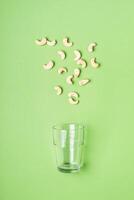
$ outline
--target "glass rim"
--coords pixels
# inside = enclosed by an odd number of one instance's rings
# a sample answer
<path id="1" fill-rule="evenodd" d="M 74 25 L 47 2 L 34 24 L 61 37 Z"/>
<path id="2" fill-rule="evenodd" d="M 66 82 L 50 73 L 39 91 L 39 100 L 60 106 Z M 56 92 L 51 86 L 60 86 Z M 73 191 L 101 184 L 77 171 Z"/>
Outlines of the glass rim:
<path id="1" fill-rule="evenodd" d="M 55 130 L 65 130 L 69 128 L 69 125 L 75 125 L 75 129 L 84 129 L 84 125 L 80 123 L 76 123 L 72 122 L 70 123 L 66 123 L 56 124 L 52 126 L 52 129 Z M 65 127 L 64 128 L 64 126 L 65 126 Z"/>

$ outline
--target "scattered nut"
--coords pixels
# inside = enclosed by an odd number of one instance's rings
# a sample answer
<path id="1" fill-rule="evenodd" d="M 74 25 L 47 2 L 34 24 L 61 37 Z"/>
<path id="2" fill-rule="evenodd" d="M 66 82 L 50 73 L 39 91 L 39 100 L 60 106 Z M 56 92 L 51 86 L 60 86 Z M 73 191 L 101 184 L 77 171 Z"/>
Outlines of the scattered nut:
<path id="1" fill-rule="evenodd" d="M 62 67 L 58 69 L 58 73 L 61 74 L 65 73 L 69 70 L 65 67 Z"/>
<path id="2" fill-rule="evenodd" d="M 43 46 L 47 44 L 47 38 L 41 38 L 43 39 L 39 39 L 35 40 L 35 43 L 40 46 Z"/>
<path id="3" fill-rule="evenodd" d="M 54 87 L 54 91 L 55 90 L 57 95 L 61 95 L 63 92 L 63 90 L 61 86 L 58 85 Z"/>
<path id="4" fill-rule="evenodd" d="M 77 69 L 74 69 L 74 77 L 77 78 L 80 76 L 81 70 L 79 68 L 75 68 Z"/>
<path id="5" fill-rule="evenodd" d="M 96 58 L 91 58 L 90 62 L 92 67 L 94 68 L 98 68 L 100 65 L 100 64 L 96 62 Z"/>
<path id="6" fill-rule="evenodd" d="M 69 103 L 75 105 L 79 103 L 78 96 L 79 98 L 79 94 L 78 93 L 73 91 L 74 92 L 70 92 L 68 95 L 69 99 Z"/>
<path id="7" fill-rule="evenodd" d="M 74 73 L 73 74 L 68 76 L 66 79 L 67 84 L 72 85 L 74 82 L 74 78 L 78 78 L 80 76 L 82 68 L 86 68 L 88 63 L 87 62 L 86 60 L 82 58 L 82 54 L 81 51 L 76 49 L 75 51 L 74 49 L 74 62 L 75 60 L 78 65 L 82 65 L 80 69 L 79 67 L 74 69 Z M 48 45 L 49 46 L 55 46 L 57 43 L 56 39 L 51 41 L 46 38 L 47 37 L 43 37 L 40 39 L 35 40 L 35 43 L 40 46 Z M 75 105 L 79 103 L 79 95 L 77 92 L 73 91 L 68 93 L 68 99 L 70 104 Z M 46 70 L 50 70 L 54 67 L 55 63 L 54 61 L 50 60 L 47 64 L 43 64 L 43 68 Z M 66 38 L 63 38 L 63 45 L 66 47 L 70 47 L 74 44 L 73 43 L 72 41 L 71 43 L 68 37 L 64 37 Z M 101 64 L 97 62 L 95 57 L 90 59 L 90 63 L 93 68 L 98 68 L 100 65 Z M 60 85 L 56 85 L 54 88 L 54 91 L 55 89 L 57 95 L 61 95 L 63 93 L 63 89 Z M 83 79 L 78 81 L 79 86 L 83 86 L 89 83 L 91 80 L 87 78 Z M 95 48 L 98 45 L 94 42 L 88 45 L 88 51 L 89 53 L 93 52 Z M 66 53 L 64 50 L 61 50 L 57 51 L 57 53 L 60 57 L 62 61 L 63 60 L 66 58 Z M 65 67 L 60 67 L 58 70 L 58 74 L 62 74 L 68 72 L 68 69 Z"/>
<path id="8" fill-rule="evenodd" d="M 71 85 L 72 83 L 73 85 L 73 80 L 74 76 L 72 75 L 71 75 L 67 77 L 66 82 Z"/>
<path id="9" fill-rule="evenodd" d="M 63 45 L 66 47 L 70 47 L 74 44 L 71 42 L 69 42 L 69 38 L 67 37 L 63 39 Z"/>
<path id="10" fill-rule="evenodd" d="M 59 56 L 60 56 L 62 60 L 64 60 L 66 56 L 65 52 L 62 50 L 61 50 L 57 52 Z"/>
<path id="11" fill-rule="evenodd" d="M 75 56 L 74 60 L 76 61 L 80 59 L 81 57 L 82 56 L 80 51 L 78 50 L 74 50 L 74 54 Z"/>
<path id="12" fill-rule="evenodd" d="M 78 93 L 73 91 L 73 92 L 68 93 L 68 97 L 72 97 L 77 98 L 79 97 L 79 94 Z"/>
<path id="13" fill-rule="evenodd" d="M 56 40 L 50 41 L 47 39 L 47 45 L 50 46 L 55 46 L 57 42 Z"/>
<path id="14" fill-rule="evenodd" d="M 68 99 L 70 104 L 75 105 L 79 103 L 79 102 L 78 98 L 77 100 L 72 99 L 74 98 L 70 98 Z"/>
<path id="15" fill-rule="evenodd" d="M 88 45 L 88 50 L 89 52 L 93 52 L 95 47 L 98 45 L 96 43 L 92 43 Z"/>
<path id="16" fill-rule="evenodd" d="M 43 64 L 43 66 L 45 70 L 49 70 L 53 68 L 54 64 L 54 62 L 53 61 L 49 61 L 47 64 Z"/>
<path id="17" fill-rule="evenodd" d="M 83 59 L 79 59 L 78 61 L 77 59 L 77 64 L 82 66 L 82 68 L 86 68 L 87 66 L 87 64 L 85 60 Z"/>
<path id="18" fill-rule="evenodd" d="M 91 80 L 87 79 L 82 79 L 84 80 L 80 80 L 79 83 L 80 86 L 83 86 L 89 83 Z"/>

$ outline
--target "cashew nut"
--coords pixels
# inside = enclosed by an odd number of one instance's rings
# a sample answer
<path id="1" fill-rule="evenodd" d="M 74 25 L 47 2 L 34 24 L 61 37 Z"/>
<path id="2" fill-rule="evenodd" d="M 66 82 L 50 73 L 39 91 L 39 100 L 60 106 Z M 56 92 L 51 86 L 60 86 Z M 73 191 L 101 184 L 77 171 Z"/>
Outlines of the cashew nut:
<path id="1" fill-rule="evenodd" d="M 65 67 L 62 67 L 58 69 L 58 73 L 61 74 L 62 74 L 68 71 L 69 70 Z"/>
<path id="2" fill-rule="evenodd" d="M 60 56 L 62 60 L 64 60 L 66 56 L 65 52 L 62 50 L 61 50 L 57 52 L 59 56 Z"/>
<path id="3" fill-rule="evenodd" d="M 75 105 L 79 103 L 79 100 L 75 100 L 72 98 L 70 98 L 68 99 L 70 104 Z"/>
<path id="4" fill-rule="evenodd" d="M 54 64 L 54 62 L 53 61 L 49 61 L 47 64 L 43 64 L 43 66 L 45 70 L 49 70 L 53 68 Z"/>
<path id="5" fill-rule="evenodd" d="M 80 76 L 81 70 L 79 68 L 75 68 L 77 69 L 74 69 L 74 77 L 76 78 Z"/>
<path id="6" fill-rule="evenodd" d="M 69 38 L 67 37 L 63 39 L 63 45 L 66 47 L 70 47 L 74 44 L 71 42 L 69 42 Z"/>
<path id="7" fill-rule="evenodd" d="M 95 47 L 98 45 L 96 43 L 92 43 L 88 45 L 88 50 L 89 52 L 93 52 Z"/>
<path id="8" fill-rule="evenodd" d="M 79 94 L 76 92 L 70 92 L 68 95 L 69 99 L 68 99 L 70 104 L 71 104 L 75 105 L 79 103 L 78 96 L 79 98 Z"/>
<path id="9" fill-rule="evenodd" d="M 47 39 L 47 45 L 50 46 L 55 46 L 57 42 L 56 40 L 50 41 Z"/>
<path id="10" fill-rule="evenodd" d="M 57 95 L 61 95 L 63 91 L 62 87 L 58 85 L 54 87 L 54 91 L 55 90 Z"/>
<path id="11" fill-rule="evenodd" d="M 74 60 L 76 61 L 80 59 L 81 57 L 82 56 L 80 51 L 78 50 L 74 50 L 74 54 L 75 56 Z"/>
<path id="12" fill-rule="evenodd" d="M 83 59 L 79 59 L 78 61 L 77 59 L 77 63 L 79 66 L 80 64 L 82 68 L 86 68 L 87 66 L 87 64 L 85 60 Z"/>
<path id="13" fill-rule="evenodd" d="M 41 38 L 43 39 L 39 39 L 35 40 L 35 43 L 40 46 L 46 45 L 47 43 L 47 38 Z"/>
<path id="14" fill-rule="evenodd" d="M 66 82 L 71 85 L 72 83 L 73 85 L 73 80 L 74 76 L 72 75 L 71 75 L 67 77 Z"/>
<path id="15" fill-rule="evenodd" d="M 68 97 L 72 97 L 77 98 L 79 97 L 79 94 L 78 93 L 73 91 L 73 92 L 68 93 Z"/>
<path id="16" fill-rule="evenodd" d="M 87 79 L 82 79 L 84 80 L 80 80 L 79 83 L 80 86 L 83 86 L 89 83 L 91 80 Z"/>
<path id="17" fill-rule="evenodd" d="M 98 68 L 100 65 L 100 64 L 96 62 L 96 58 L 91 58 L 90 62 L 92 67 L 94 68 Z"/>

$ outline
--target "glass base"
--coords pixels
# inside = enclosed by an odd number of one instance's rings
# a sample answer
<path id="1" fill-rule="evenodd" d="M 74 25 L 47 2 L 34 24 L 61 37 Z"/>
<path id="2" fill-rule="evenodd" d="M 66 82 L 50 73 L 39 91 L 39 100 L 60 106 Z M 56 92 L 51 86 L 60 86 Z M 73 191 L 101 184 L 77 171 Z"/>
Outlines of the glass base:
<path id="1" fill-rule="evenodd" d="M 59 166 L 58 165 L 58 170 L 61 172 L 66 173 L 70 173 L 79 172 L 80 170 L 80 166 L 77 164 L 63 163 L 65 164 L 63 164 Z"/>

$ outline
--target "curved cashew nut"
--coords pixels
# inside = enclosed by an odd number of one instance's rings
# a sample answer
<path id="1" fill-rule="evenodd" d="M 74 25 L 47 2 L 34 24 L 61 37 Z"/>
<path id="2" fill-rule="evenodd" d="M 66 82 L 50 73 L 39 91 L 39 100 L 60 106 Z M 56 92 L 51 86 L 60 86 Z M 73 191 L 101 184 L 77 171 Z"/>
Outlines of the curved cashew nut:
<path id="1" fill-rule="evenodd" d="M 72 75 L 71 75 L 67 77 L 66 82 L 71 85 L 72 83 L 73 85 L 73 80 L 74 76 Z"/>
<path id="2" fill-rule="evenodd" d="M 74 44 L 71 42 L 69 42 L 69 38 L 67 37 L 63 39 L 63 45 L 66 47 L 70 47 Z"/>
<path id="3" fill-rule="evenodd" d="M 75 100 L 72 98 L 70 98 L 68 99 L 70 104 L 75 105 L 79 103 L 79 100 Z"/>
<path id="4" fill-rule="evenodd" d="M 98 45 L 96 43 L 92 43 L 88 45 L 88 50 L 89 52 L 93 52 L 95 47 Z"/>
<path id="5" fill-rule="evenodd" d="M 56 40 L 50 41 L 47 39 L 47 45 L 50 46 L 55 46 L 57 42 Z"/>
<path id="6" fill-rule="evenodd" d="M 43 64 L 43 66 L 45 70 L 49 70 L 53 68 L 54 64 L 54 62 L 53 61 L 49 61 L 47 64 Z"/>
<path id="7" fill-rule="evenodd" d="M 70 92 L 68 95 L 69 99 L 68 99 L 70 104 L 71 104 L 75 105 L 79 103 L 78 96 L 79 98 L 79 94 L 76 92 Z"/>
<path id="8" fill-rule="evenodd" d="M 80 86 L 83 86 L 89 83 L 91 80 L 87 79 L 82 79 L 84 80 L 80 80 L 79 83 Z"/>
<path id="9" fill-rule="evenodd" d="M 81 57 L 82 56 L 80 51 L 78 50 L 74 50 L 74 54 L 75 56 L 74 60 L 76 61 L 80 59 Z"/>
<path id="10" fill-rule="evenodd" d="M 74 69 L 74 77 L 76 78 L 80 76 L 81 70 L 79 68 L 75 68 L 77 69 Z"/>
<path id="11" fill-rule="evenodd" d="M 86 68 L 87 66 L 87 64 L 85 60 L 83 59 L 79 59 L 78 61 L 77 59 L 77 63 L 79 66 L 80 64 L 82 68 Z"/>
<path id="12" fill-rule="evenodd" d="M 41 38 L 43 39 L 39 39 L 35 40 L 35 43 L 40 46 L 43 46 L 47 44 L 47 38 Z"/>
<path id="13" fill-rule="evenodd" d="M 91 58 L 90 62 L 92 67 L 94 68 L 98 68 L 100 65 L 100 64 L 96 62 L 96 58 Z"/>
<path id="14" fill-rule="evenodd" d="M 77 98 L 79 97 L 79 94 L 78 93 L 73 91 L 73 92 L 68 93 L 68 97 L 72 97 Z"/>
<path id="15" fill-rule="evenodd" d="M 68 71 L 66 67 L 62 67 L 58 69 L 58 73 L 61 74 L 66 73 Z"/>
<path id="16" fill-rule="evenodd" d="M 66 56 L 65 52 L 62 50 L 56 52 L 58 53 L 58 54 L 62 60 L 64 60 Z"/>
<path id="17" fill-rule="evenodd" d="M 54 91 L 55 90 L 57 95 L 61 95 L 63 92 L 63 90 L 61 86 L 58 85 L 54 87 Z"/>

